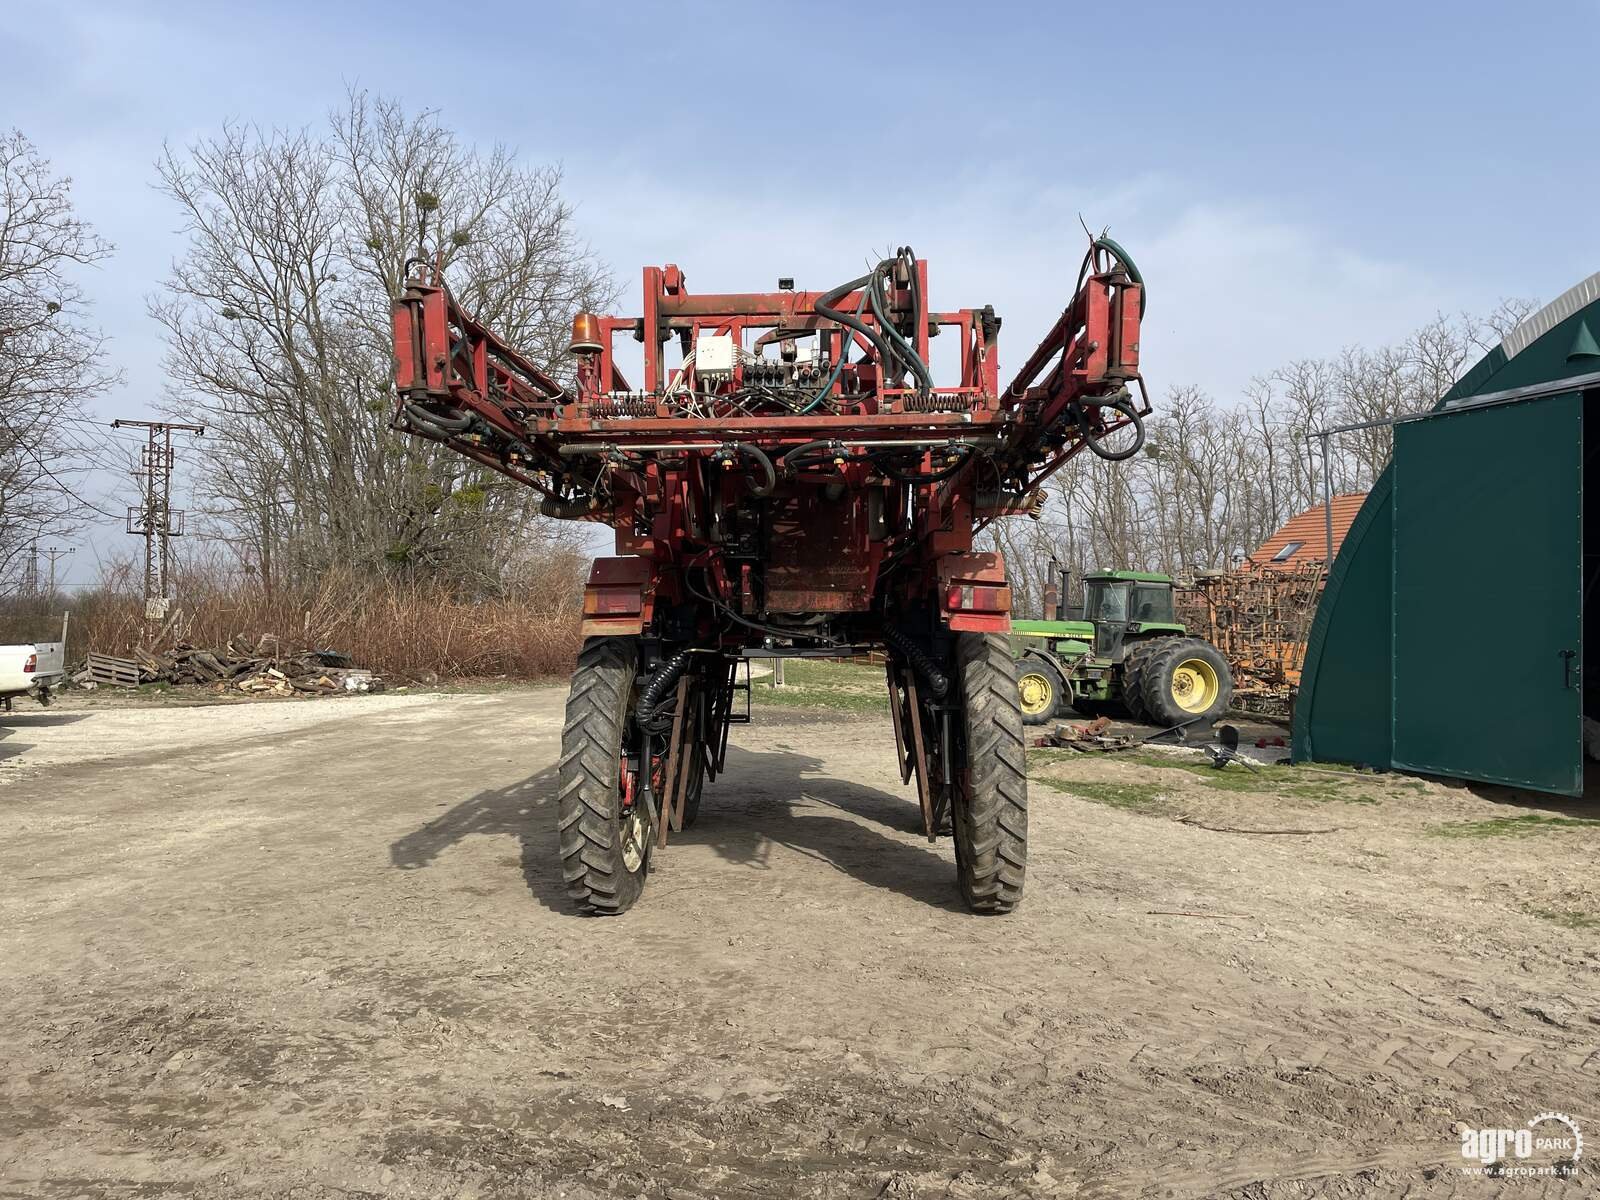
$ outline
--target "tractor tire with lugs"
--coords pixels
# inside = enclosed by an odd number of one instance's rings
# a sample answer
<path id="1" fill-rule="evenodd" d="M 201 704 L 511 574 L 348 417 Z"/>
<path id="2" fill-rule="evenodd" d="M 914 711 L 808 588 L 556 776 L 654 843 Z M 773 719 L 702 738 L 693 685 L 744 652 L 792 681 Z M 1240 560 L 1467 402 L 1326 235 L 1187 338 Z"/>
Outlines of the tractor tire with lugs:
<path id="1" fill-rule="evenodd" d="M 651 831 L 649 816 L 638 803 L 623 813 L 624 738 L 631 714 L 638 655 L 636 638 L 588 638 L 580 652 L 568 697 L 558 772 L 558 813 L 561 857 L 568 895 L 581 912 L 612 916 L 626 911 L 638 898 L 647 874 Z"/>
<path id="2" fill-rule="evenodd" d="M 1022 898 L 1027 852 L 1027 792 L 1023 724 L 1018 697 L 1016 666 L 1004 637 L 971 633 L 958 634 L 957 649 L 967 767 L 963 785 L 956 789 L 952 814 L 958 879 L 964 902 L 973 913 L 1002 914 L 1011 912 Z"/>
<path id="3" fill-rule="evenodd" d="M 1189 723 L 1212 721 L 1226 713 L 1231 702 L 1233 685 L 1228 662 L 1215 647 L 1199 639 L 1178 637 L 1162 640 L 1140 674 L 1139 682 L 1142 705 L 1151 721 L 1167 728 Z"/>
<path id="4" fill-rule="evenodd" d="M 1150 638 L 1136 643 L 1125 651 L 1121 669 L 1117 699 L 1130 717 L 1138 721 L 1150 721 L 1157 720 L 1145 708 L 1142 690 L 1144 674 L 1157 652 L 1170 638 Z"/>

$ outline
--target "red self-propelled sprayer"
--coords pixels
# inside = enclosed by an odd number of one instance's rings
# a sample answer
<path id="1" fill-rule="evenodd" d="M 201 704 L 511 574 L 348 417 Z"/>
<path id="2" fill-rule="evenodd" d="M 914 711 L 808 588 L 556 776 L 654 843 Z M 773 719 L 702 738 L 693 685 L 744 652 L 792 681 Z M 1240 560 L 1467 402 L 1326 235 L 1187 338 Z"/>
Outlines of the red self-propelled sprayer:
<path id="1" fill-rule="evenodd" d="M 1027 820 L 1023 730 L 1008 643 L 1011 596 L 1001 555 L 975 547 L 974 538 L 993 519 L 1038 513 L 1044 480 L 1083 448 L 1117 461 L 1138 451 L 1149 406 L 1138 367 L 1144 284 L 1132 260 L 1113 240 L 1093 238 L 1072 300 L 1009 386 L 998 384 L 998 318 L 991 307 L 938 311 L 929 306 L 928 265 L 905 248 L 859 277 L 823 292 L 799 291 L 785 278 L 772 293 L 692 294 L 678 266 L 644 268 L 642 316 L 576 315 L 572 335 L 575 382 L 568 387 L 466 314 L 428 263 L 422 261 L 393 305 L 399 429 L 443 444 L 538 491 L 545 515 L 612 525 L 617 555 L 595 561 L 583 598 L 583 646 L 571 684 L 559 769 L 560 847 L 569 894 L 584 912 L 622 913 L 639 897 L 652 852 L 696 818 L 703 787 L 725 767 L 729 725 L 748 719 L 748 682 L 740 683 L 739 660 L 754 657 L 841 657 L 884 651 L 901 780 L 916 781 L 926 835 L 953 834 L 960 892 L 973 912 L 1008 912 L 1020 901 L 1026 864 Z M 955 338 L 960 379 L 937 383 L 928 367 L 933 337 Z M 643 379 L 633 385 L 619 368 L 616 341 L 629 336 L 643 344 Z"/>

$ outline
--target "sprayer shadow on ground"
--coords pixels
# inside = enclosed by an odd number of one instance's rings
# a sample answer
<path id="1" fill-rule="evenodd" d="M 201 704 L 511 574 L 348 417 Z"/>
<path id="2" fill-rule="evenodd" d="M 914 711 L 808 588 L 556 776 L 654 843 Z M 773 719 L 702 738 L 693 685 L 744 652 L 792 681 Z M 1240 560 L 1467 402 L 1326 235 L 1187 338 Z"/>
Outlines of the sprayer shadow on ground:
<path id="1" fill-rule="evenodd" d="M 670 871 L 674 849 L 687 854 L 694 847 L 707 847 L 729 864 L 756 870 L 767 870 L 776 846 L 822 862 L 866 884 L 953 911 L 960 908 L 948 843 L 912 845 L 878 831 L 874 824 L 905 832 L 920 832 L 920 817 L 911 798 L 828 777 L 820 759 L 790 750 L 756 751 L 730 746 L 726 772 L 707 788 L 695 827 L 672 837 L 658 865 Z M 389 846 L 392 865 L 409 871 L 430 866 L 448 849 L 473 835 L 516 837 L 519 843 L 522 874 L 529 892 L 545 907 L 562 915 L 574 915 L 561 874 L 555 806 L 557 771 L 552 765 L 508 787 L 481 791 Z"/>

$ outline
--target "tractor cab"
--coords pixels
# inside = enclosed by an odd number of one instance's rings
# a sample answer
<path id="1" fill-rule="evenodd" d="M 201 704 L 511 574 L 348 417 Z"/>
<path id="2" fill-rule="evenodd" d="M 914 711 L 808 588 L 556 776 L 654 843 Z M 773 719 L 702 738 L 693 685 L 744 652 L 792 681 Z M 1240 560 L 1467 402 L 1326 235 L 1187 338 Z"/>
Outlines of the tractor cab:
<path id="1" fill-rule="evenodd" d="M 1126 571 L 1103 571 L 1084 576 L 1084 619 L 1095 626 L 1094 649 L 1096 658 L 1112 662 L 1120 661 L 1127 635 L 1183 631 L 1175 617 L 1172 579 L 1167 575 Z"/>

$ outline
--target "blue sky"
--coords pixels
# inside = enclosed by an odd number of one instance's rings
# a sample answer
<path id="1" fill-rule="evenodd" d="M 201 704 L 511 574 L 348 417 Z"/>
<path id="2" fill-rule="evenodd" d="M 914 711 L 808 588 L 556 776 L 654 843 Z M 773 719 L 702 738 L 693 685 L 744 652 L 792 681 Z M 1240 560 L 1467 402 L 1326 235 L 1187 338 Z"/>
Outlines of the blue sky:
<path id="1" fill-rule="evenodd" d="M 1083 246 L 1078 216 L 1110 230 L 1138 259 L 1152 290 L 1142 358 L 1155 394 L 1191 382 L 1228 401 L 1253 376 L 1293 358 L 1397 338 L 1438 312 L 1485 311 L 1505 296 L 1550 298 L 1600 266 L 1594 229 L 1596 97 L 1591 81 L 1600 25 L 1596 4 L 918 4 L 846 5 L 414 3 L 19 3 L 0 37 L 7 74 L 0 123 L 18 125 L 74 182 L 78 208 L 119 251 L 84 280 L 128 385 L 96 406 L 106 417 L 144 415 L 162 393 L 160 332 L 144 310 L 182 244 L 175 211 L 150 185 L 163 140 L 182 146 L 232 118 L 285 128 L 318 123 L 352 83 L 434 109 L 467 140 L 510 144 L 528 161 L 561 162 L 582 231 L 636 297 L 640 265 L 676 261 L 697 290 L 757 290 L 784 273 L 823 287 L 849 274 L 871 249 L 908 242 L 931 261 L 932 300 L 943 307 L 992 302 L 1006 319 L 1001 368 L 1019 363 L 1067 298 Z M 74 578 L 92 577 L 95 553 L 73 559 Z"/>

